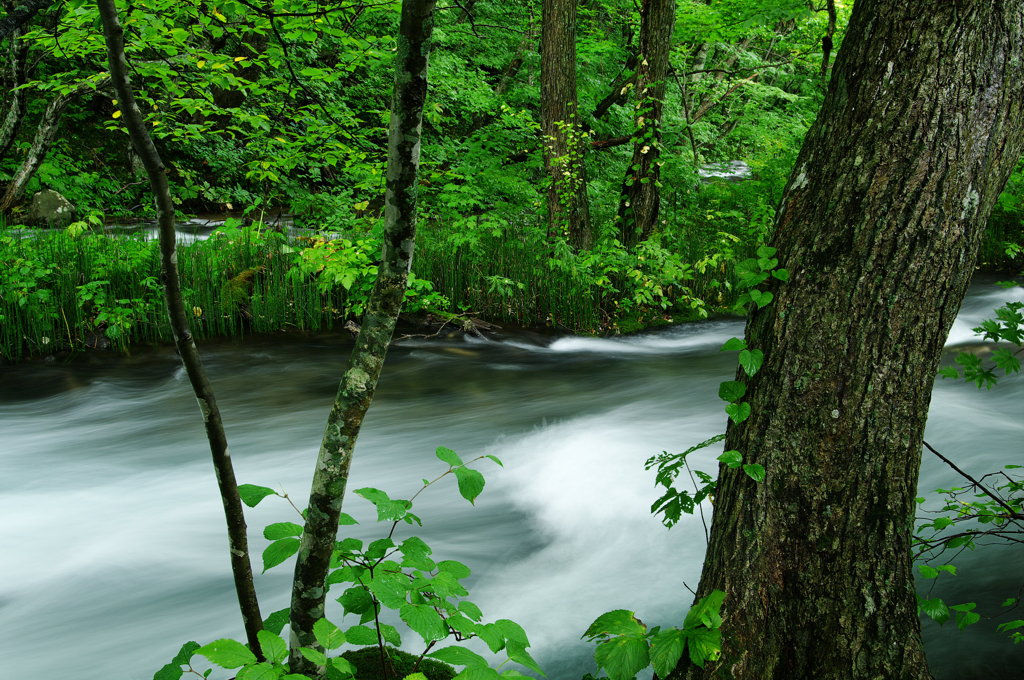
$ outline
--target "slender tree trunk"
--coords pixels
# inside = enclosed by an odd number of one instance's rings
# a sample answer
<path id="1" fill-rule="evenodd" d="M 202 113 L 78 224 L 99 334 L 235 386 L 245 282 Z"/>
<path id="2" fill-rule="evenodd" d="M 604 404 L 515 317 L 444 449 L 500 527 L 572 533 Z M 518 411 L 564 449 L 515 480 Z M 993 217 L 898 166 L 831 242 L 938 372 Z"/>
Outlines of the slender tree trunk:
<path id="1" fill-rule="evenodd" d="M 163 163 L 148 132 L 132 92 L 124 50 L 123 33 L 113 0 L 98 0 L 106 42 L 111 77 L 120 103 L 120 108 L 134 148 L 145 167 L 157 203 L 162 272 L 166 304 L 176 346 L 198 402 L 204 421 L 228 528 L 230 561 L 247 640 L 253 653 L 262 658 L 257 636 L 263 625 L 254 587 L 247 542 L 246 525 L 221 417 L 210 382 L 202 365 L 189 325 L 178 273 L 174 221 L 174 208 Z"/>
<path id="2" fill-rule="evenodd" d="M 722 656 L 704 669 L 682 666 L 670 677 L 798 680 L 929 679 L 921 643 L 909 548 L 924 425 L 942 346 L 969 283 L 987 214 L 1024 149 L 1024 0 L 949 1 L 857 0 L 820 116 L 809 132 L 782 201 L 773 245 L 791 280 L 773 286 L 775 301 L 749 318 L 747 344 L 764 352 L 765 364 L 748 383 L 749 420 L 729 427 L 726 447 L 765 467 L 767 479 L 757 484 L 738 470 L 721 469 L 710 543 L 698 595 L 725 590 Z"/>
<path id="3" fill-rule="evenodd" d="M 27 51 L 20 41 L 21 33 L 20 28 L 14 28 L 8 37 L 8 48 L 3 81 L 6 91 L 3 101 L 3 119 L 0 123 L 0 160 L 5 159 L 16 137 L 25 113 L 24 90 L 17 88 L 25 82 L 25 66 Z"/>
<path id="4" fill-rule="evenodd" d="M 34 137 L 22 165 L 8 184 L 3 196 L 0 200 L 0 213 L 6 213 L 20 197 L 29 181 L 44 161 L 56 138 L 63 113 L 72 100 L 81 95 L 94 92 L 108 86 L 110 82 L 110 78 L 104 78 L 98 81 L 86 81 L 79 84 L 76 88 L 65 94 L 59 94 L 50 101 L 39 123 Z"/>
<path id="5" fill-rule="evenodd" d="M 822 39 L 822 60 L 820 70 L 820 76 L 824 79 L 829 70 L 831 53 L 833 49 L 833 38 L 836 30 L 837 20 L 837 13 L 835 0 L 826 0 L 826 8 L 828 19 L 826 33 Z"/>
<path id="6" fill-rule="evenodd" d="M 294 577 L 291 604 L 290 670 L 315 676 L 322 671 L 302 656 L 299 647 L 320 648 L 313 633 L 313 624 L 323 617 L 327 574 L 336 539 L 339 517 L 356 440 L 374 393 L 404 297 L 412 261 L 416 227 L 417 180 L 419 165 L 422 112 L 427 90 L 427 70 L 435 4 L 435 0 L 403 0 L 390 125 L 386 194 L 384 247 L 376 281 L 362 325 L 330 413 L 318 457 Z"/>
<path id="7" fill-rule="evenodd" d="M 544 137 L 545 165 L 550 181 L 548 189 L 548 232 L 551 239 L 564 234 L 576 248 L 588 248 L 593 240 L 590 222 L 585 169 L 583 156 L 586 147 L 578 111 L 576 85 L 576 26 L 577 0 L 543 0 L 542 14 L 541 61 L 541 130 Z"/>
<path id="8" fill-rule="evenodd" d="M 676 0 L 643 0 L 641 6 L 640 57 L 637 73 L 637 98 L 633 155 L 625 176 L 618 213 L 619 238 L 624 244 L 633 245 L 649 236 L 657 223 L 660 204 L 660 178 L 661 124 L 675 16 Z"/>

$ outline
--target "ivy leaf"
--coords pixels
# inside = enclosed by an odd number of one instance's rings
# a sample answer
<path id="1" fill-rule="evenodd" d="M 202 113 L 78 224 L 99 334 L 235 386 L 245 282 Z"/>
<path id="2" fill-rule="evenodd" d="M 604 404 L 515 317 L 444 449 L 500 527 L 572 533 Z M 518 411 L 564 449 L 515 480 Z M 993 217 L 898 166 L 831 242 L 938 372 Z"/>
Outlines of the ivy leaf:
<path id="1" fill-rule="evenodd" d="M 262 500 L 268 496 L 273 495 L 277 495 L 274 490 L 266 487 L 248 484 L 243 484 L 238 487 L 238 491 L 241 499 L 248 507 L 255 507 Z"/>
<path id="2" fill-rule="evenodd" d="M 280 564 L 296 553 L 300 546 L 300 540 L 296 538 L 285 538 L 272 543 L 262 552 L 263 562 L 263 571 L 264 573 L 271 568 Z"/>
<path id="3" fill-rule="evenodd" d="M 436 457 L 443 462 L 454 468 L 463 465 L 463 462 L 459 456 L 453 451 L 445 447 L 438 447 L 436 450 Z"/>
<path id="4" fill-rule="evenodd" d="M 314 623 L 313 630 L 314 635 L 318 643 L 327 649 L 335 649 L 341 646 L 346 640 L 345 634 L 334 624 L 325 618 L 321 618 Z"/>
<path id="5" fill-rule="evenodd" d="M 783 282 L 787 282 L 789 280 L 790 274 L 788 270 L 783 268 L 773 270 L 772 276 L 779 280 Z"/>
<path id="6" fill-rule="evenodd" d="M 771 247 L 764 245 L 766 246 L 761 246 L 757 249 L 756 253 L 759 258 L 770 258 L 776 254 L 777 250 L 776 248 Z"/>
<path id="7" fill-rule="evenodd" d="M 748 294 L 749 294 L 750 298 L 759 308 L 763 308 L 769 304 L 773 299 L 773 294 L 769 291 L 763 291 L 756 289 L 751 289 Z"/>
<path id="8" fill-rule="evenodd" d="M 759 464 L 745 464 L 743 467 L 744 472 L 752 479 L 757 482 L 762 482 L 765 478 L 765 468 Z"/>
<path id="9" fill-rule="evenodd" d="M 735 468 L 742 464 L 742 454 L 736 450 L 731 450 L 723 453 L 716 459 L 731 468 Z"/>
<path id="10" fill-rule="evenodd" d="M 721 348 L 720 351 L 736 351 L 746 349 L 746 342 L 742 339 L 733 337 L 726 341 Z"/>
<path id="11" fill-rule="evenodd" d="M 712 628 L 717 628 L 721 626 L 722 622 L 720 611 L 725 598 L 725 592 L 720 590 L 714 590 L 696 602 L 687 614 L 684 620 L 684 628 L 688 630 L 701 626 Z"/>
<path id="12" fill-rule="evenodd" d="M 599 644 L 595 652 L 595 659 L 599 668 L 603 668 L 611 680 L 632 680 L 637 673 L 648 666 L 650 662 L 648 643 L 642 638 L 627 636 L 619 636 Z"/>
<path id="13" fill-rule="evenodd" d="M 749 418 L 751 411 L 750 403 L 744 402 L 726 404 L 725 410 L 726 412 L 734 423 L 738 424 L 743 422 Z"/>
<path id="14" fill-rule="evenodd" d="M 748 376 L 754 376 L 763 364 L 764 360 L 764 355 L 762 351 L 758 349 L 750 350 L 744 349 L 739 354 L 738 359 L 741 366 Z"/>
<path id="15" fill-rule="evenodd" d="M 230 639 L 220 639 L 203 646 L 196 650 L 196 653 L 202 655 L 212 663 L 226 669 L 231 669 L 256 662 L 257 660 L 254 654 L 240 642 Z"/>
<path id="16" fill-rule="evenodd" d="M 257 632 L 257 636 L 262 653 L 267 660 L 273 663 L 282 663 L 287 657 L 287 645 L 283 639 L 278 635 L 268 630 L 261 630 Z"/>
<path id="17" fill-rule="evenodd" d="M 284 538 L 301 536 L 303 532 L 303 527 L 290 521 L 271 524 L 264 528 L 263 534 L 265 538 L 272 541 Z"/>
<path id="18" fill-rule="evenodd" d="M 459 491 L 462 496 L 472 504 L 475 504 L 475 500 L 480 494 L 484 488 L 485 482 L 483 475 L 479 471 L 469 468 L 459 467 L 454 469 L 454 473 L 457 479 Z"/>
<path id="19" fill-rule="evenodd" d="M 719 398 L 727 402 L 734 402 L 740 400 L 745 394 L 747 389 L 744 383 L 737 381 L 725 381 L 720 384 L 718 394 Z"/>

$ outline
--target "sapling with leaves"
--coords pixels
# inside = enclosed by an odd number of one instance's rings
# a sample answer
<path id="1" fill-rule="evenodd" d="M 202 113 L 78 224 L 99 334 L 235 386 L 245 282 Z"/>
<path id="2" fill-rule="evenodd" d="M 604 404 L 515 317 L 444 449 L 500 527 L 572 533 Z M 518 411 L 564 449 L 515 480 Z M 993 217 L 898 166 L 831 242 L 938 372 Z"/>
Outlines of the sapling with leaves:
<path id="1" fill-rule="evenodd" d="M 301 647 L 299 652 L 312 667 L 314 675 L 343 680 L 367 675 L 352 659 L 368 659 L 367 655 L 341 651 L 343 646 L 371 647 L 383 680 L 398 680 L 393 648 L 403 644 L 400 622 L 421 638 L 423 648 L 406 677 L 417 678 L 425 658 L 463 667 L 456 680 L 496 680 L 526 677 L 514 669 L 494 670 L 486 657 L 457 644 L 437 648 L 437 644 L 448 641 L 458 643 L 477 638 L 496 654 L 503 651 L 506 660 L 544 674 L 527 650 L 531 643 L 522 627 L 507 618 L 485 623 L 481 609 L 468 598 L 469 592 L 462 581 L 472 574 L 468 566 L 456 560 L 435 560 L 431 547 L 419 536 L 400 537 L 400 528 L 422 527 L 422 518 L 413 512 L 415 499 L 445 478 L 455 477 L 459 494 L 473 505 L 485 487 L 485 477 L 471 465 L 487 459 L 501 466 L 499 458 L 486 454 L 465 462 L 451 449 L 439 447 L 435 454 L 448 468 L 432 480 L 426 480 L 410 499 L 393 498 L 381 489 L 366 487 L 354 492 L 374 505 L 381 535 L 369 542 L 349 536 L 335 542 L 325 587 L 343 590 L 335 599 L 341 606 L 343 617 L 356 616 L 357 623 L 343 626 L 322 616 L 311 627 L 318 647 Z M 258 636 L 262 661 L 249 648 L 232 639 L 219 639 L 203 646 L 189 641 L 176 657 L 159 672 L 154 680 L 177 680 L 186 673 L 205 675 L 195 657 L 199 656 L 218 667 L 237 672 L 237 680 L 297 680 L 311 676 L 294 672 L 287 662 L 287 644 L 280 634 L 289 617 L 287 609 L 270 614 Z M 291 522 L 276 522 L 265 527 L 264 536 L 270 542 L 263 554 L 264 571 L 275 568 L 297 552 L 304 526 Z M 247 484 L 239 487 L 242 498 L 251 508 L 273 495 L 291 502 L 287 495 L 267 487 Z M 357 520 L 347 513 L 339 513 L 339 526 L 358 525 Z M 436 680 L 427 669 L 426 680 Z"/>

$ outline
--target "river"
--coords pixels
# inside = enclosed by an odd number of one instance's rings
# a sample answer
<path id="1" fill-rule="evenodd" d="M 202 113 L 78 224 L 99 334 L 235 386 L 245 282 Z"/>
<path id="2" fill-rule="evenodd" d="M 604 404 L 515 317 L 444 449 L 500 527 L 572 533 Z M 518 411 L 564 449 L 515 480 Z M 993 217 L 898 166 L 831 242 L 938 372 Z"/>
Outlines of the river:
<path id="1" fill-rule="evenodd" d="M 725 418 L 716 386 L 731 375 L 735 355 L 718 351 L 722 341 L 742 333 L 740 321 L 711 321 L 620 339 L 514 337 L 500 342 L 465 339 L 406 339 L 394 345 L 357 449 L 350 489 L 373 485 L 404 498 L 445 468 L 434 457 L 435 446 L 448 446 L 466 458 L 488 453 L 503 459 L 504 469 L 484 461 L 487 486 L 475 507 L 461 499 L 448 479 L 416 501 L 425 526 L 416 532 L 432 545 L 435 559 L 457 558 L 472 567 L 471 596 L 489 620 L 508 617 L 522 624 L 531 637 L 533 654 L 555 680 L 576 680 L 592 669 L 591 653 L 578 637 L 592 620 L 608 609 L 629 608 L 649 625 L 677 623 L 691 600 L 684 583 L 696 588 L 705 542 L 701 518 L 690 516 L 669 532 L 647 510 L 657 493 L 642 461 L 663 450 L 678 451 L 723 430 Z M 34 362 L 0 368 L 0 546 L 0 652 L 6 677 L 39 680 L 148 680 L 186 641 L 241 635 L 228 568 L 222 515 L 198 411 L 172 350 L 156 347 L 125 356 L 91 353 L 66 364 Z M 335 336 L 208 343 L 202 349 L 220 399 L 239 481 L 275 487 L 303 501 L 325 419 L 350 342 L 342 332 Z M 975 475 L 1022 459 L 1024 381 L 1017 375 L 988 392 L 950 380 L 937 380 L 927 438 Z M 1024 677 L 1024 645 L 1013 645 L 986 619 L 964 632 L 926 622 L 927 649 L 937 680 Z M 950 603 L 977 600 L 980 612 L 991 612 L 1021 587 L 1020 551 L 997 549 L 966 554 L 959 559 L 960 575 L 937 584 Z M 970 342 L 972 327 L 1003 300 L 1022 298 L 1022 288 L 1005 290 L 975 284 L 950 337 L 950 344 Z M 286 606 L 291 562 L 257 578 L 265 614 Z M 270 522 L 296 519 L 286 502 L 271 497 L 249 515 L 254 554 L 266 545 L 258 530 Z M 959 482 L 939 460 L 924 458 L 922 492 Z M 350 535 L 376 537 L 371 505 L 351 495 L 344 508 L 363 522 Z M 713 471 L 717 449 L 696 456 L 697 467 Z"/>

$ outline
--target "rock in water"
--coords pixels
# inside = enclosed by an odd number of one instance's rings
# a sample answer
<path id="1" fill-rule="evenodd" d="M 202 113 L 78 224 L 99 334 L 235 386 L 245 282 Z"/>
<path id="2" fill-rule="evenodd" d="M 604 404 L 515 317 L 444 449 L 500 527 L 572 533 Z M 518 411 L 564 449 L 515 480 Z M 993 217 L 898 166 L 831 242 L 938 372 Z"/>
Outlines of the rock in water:
<path id="1" fill-rule="evenodd" d="M 34 194 L 29 214 L 29 221 L 34 224 L 40 224 L 52 227 L 64 227 L 74 220 L 76 211 L 74 207 L 63 195 L 53 190 L 42 190 Z"/>

